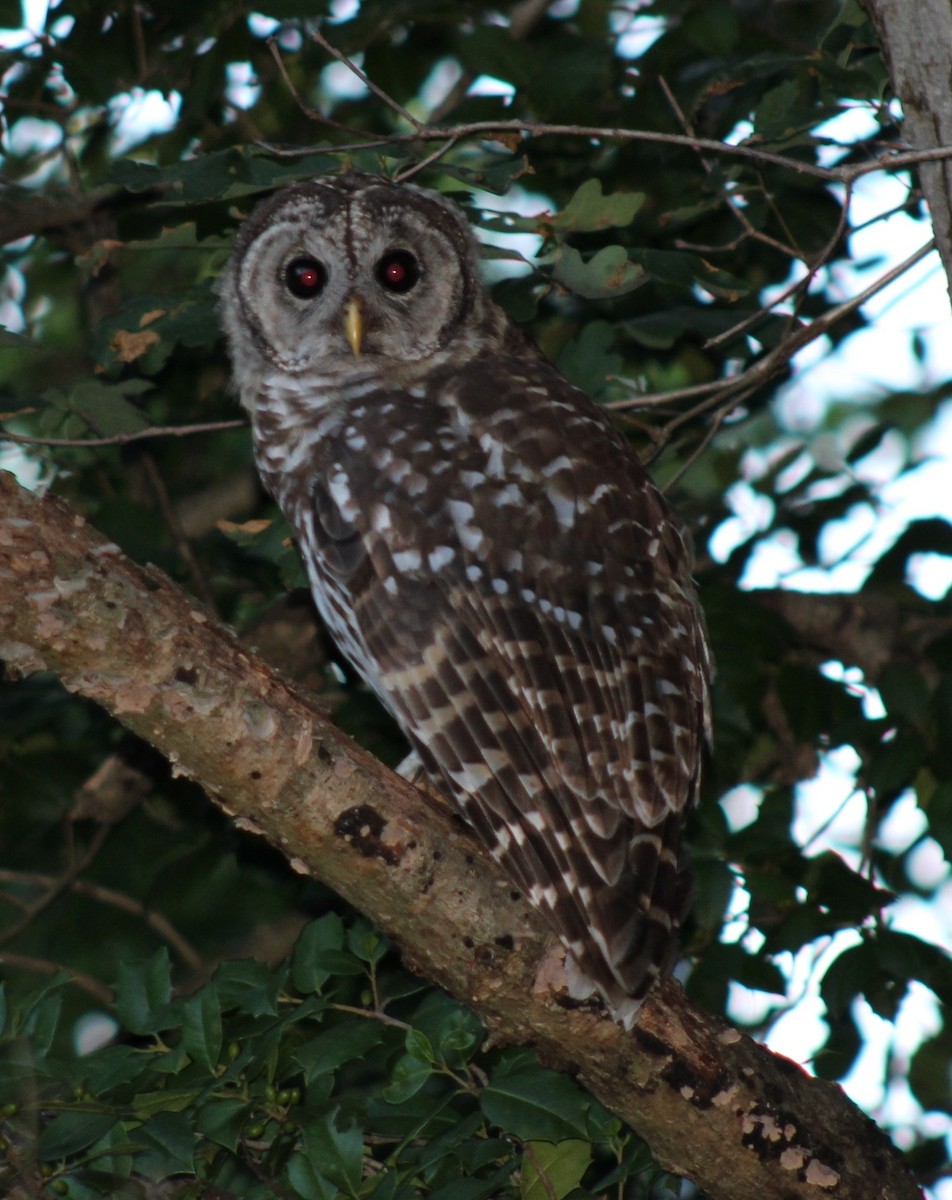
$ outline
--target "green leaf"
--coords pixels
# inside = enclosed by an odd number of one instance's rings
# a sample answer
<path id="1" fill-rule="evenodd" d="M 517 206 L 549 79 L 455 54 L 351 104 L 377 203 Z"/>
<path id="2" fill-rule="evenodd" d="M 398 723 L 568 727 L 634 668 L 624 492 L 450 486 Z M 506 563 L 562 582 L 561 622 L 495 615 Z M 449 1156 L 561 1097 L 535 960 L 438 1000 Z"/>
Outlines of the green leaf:
<path id="1" fill-rule="evenodd" d="M 561 247 L 553 263 L 553 278 L 562 286 L 587 299 L 608 299 L 627 294 L 646 282 L 648 278 L 641 267 L 630 261 L 628 253 L 622 245 L 611 245 L 600 250 L 586 262 L 578 251 L 568 246 Z"/>
<path id="2" fill-rule="evenodd" d="M 911 665 L 892 663 L 883 670 L 878 681 L 878 687 L 887 712 L 892 718 L 901 717 L 920 728 L 928 718 L 930 707 L 930 697 L 928 684 L 919 670 Z"/>
<path id="3" fill-rule="evenodd" d="M 380 961 L 386 954 L 390 947 L 390 943 L 375 930 L 364 922 L 359 922 L 347 931 L 347 944 L 349 951 L 362 961 L 372 965 Z"/>
<path id="4" fill-rule="evenodd" d="M 161 1088 L 153 1091 L 139 1092 L 133 1097 L 132 1103 L 137 1112 L 148 1114 L 166 1111 L 178 1113 L 183 1112 L 197 1101 L 203 1090 L 199 1088 L 171 1089 Z"/>
<path id="5" fill-rule="evenodd" d="M 310 923 L 303 929 L 296 942 L 292 960 L 291 978 L 296 990 L 306 995 L 320 990 L 331 975 L 331 969 L 325 965 L 318 965 L 317 956 L 330 951 L 342 951 L 345 934 L 343 922 L 337 914 L 330 913 Z"/>
<path id="6" fill-rule="evenodd" d="M 562 1200 L 578 1186 L 592 1159 L 592 1148 L 589 1142 L 576 1139 L 570 1139 L 556 1144 L 545 1142 L 529 1142 L 524 1146 L 520 1185 L 521 1200 Z"/>
<path id="7" fill-rule="evenodd" d="M 296 1195 L 303 1200 L 338 1200 L 339 1194 L 338 1190 L 333 1184 L 318 1173 L 305 1153 L 295 1152 L 289 1160 L 287 1170 L 288 1179 L 295 1190 Z"/>
<path id="8" fill-rule="evenodd" d="M 221 1007 L 217 990 L 214 985 L 207 985 L 187 1001 L 184 1007 L 184 1021 L 182 1027 L 183 1047 L 191 1059 L 212 1071 L 216 1068 L 221 1051 L 223 1034 Z"/>
<path id="9" fill-rule="evenodd" d="M 909 1084 L 916 1098 L 925 1110 L 952 1112 L 952 1079 L 950 1075 L 950 1061 L 952 1057 L 952 1031 L 947 1027 L 932 1037 L 924 1041 L 914 1055 L 909 1069 Z"/>
<path id="10" fill-rule="evenodd" d="M 304 1132 L 304 1151 L 311 1165 L 318 1174 L 328 1180 L 346 1195 L 357 1197 L 363 1173 L 363 1137 L 359 1127 L 353 1126 L 345 1131 L 340 1131 L 335 1124 L 339 1109 L 335 1108 L 332 1112 L 319 1119 L 308 1124 Z"/>
<path id="11" fill-rule="evenodd" d="M 144 1074 L 149 1068 L 149 1062 L 142 1052 L 131 1046 L 121 1045 L 109 1045 L 83 1058 L 82 1067 L 85 1083 L 89 1091 L 96 1095 L 131 1082 Z"/>
<path id="12" fill-rule="evenodd" d="M 60 1113 L 41 1131 L 39 1139 L 39 1155 L 41 1160 L 46 1162 L 61 1159 L 82 1151 L 101 1139 L 118 1121 L 113 1113 L 78 1111 L 67 1110 Z"/>
<path id="13" fill-rule="evenodd" d="M 146 1147 L 144 1154 L 137 1155 L 136 1168 L 157 1184 L 171 1175 L 193 1171 L 196 1137 L 191 1117 L 182 1112 L 158 1111 L 137 1132 L 137 1137 Z"/>
<path id="14" fill-rule="evenodd" d="M 510 1071 L 495 1071 L 489 1086 L 480 1091 L 480 1105 L 487 1119 L 501 1129 L 526 1141 L 546 1141 L 554 1143 L 588 1135 L 587 1113 L 592 1101 L 570 1077 L 539 1067 Z"/>
<path id="15" fill-rule="evenodd" d="M 128 1130 L 123 1125 L 121 1121 L 115 1120 L 111 1126 L 89 1149 L 89 1153 L 95 1164 L 95 1169 L 118 1179 L 126 1179 L 131 1175 L 133 1164 L 133 1154 L 141 1148 L 137 1136 L 131 1137 Z"/>
<path id="16" fill-rule="evenodd" d="M 233 1152 L 237 1149 L 238 1141 L 253 1107 L 249 1101 L 237 1099 L 219 1099 L 205 1104 L 197 1113 L 196 1128 L 213 1142 Z"/>
<path id="17" fill-rule="evenodd" d="M 222 963 L 215 975 L 215 982 L 222 1011 L 236 1009 L 240 1012 L 253 1017 L 275 1015 L 278 1010 L 278 996 L 286 978 L 287 966 L 273 967 L 260 962 L 244 960 L 243 961 Z"/>
<path id="18" fill-rule="evenodd" d="M 322 1032 L 295 1050 L 293 1057 L 305 1071 L 305 1083 L 310 1083 L 320 1075 L 333 1072 L 346 1063 L 359 1061 L 378 1046 L 385 1038 L 385 1027 L 375 1020 L 357 1018 L 334 1026 Z"/>
<path id="19" fill-rule="evenodd" d="M 597 399 L 606 386 L 610 376 L 620 373 L 624 368 L 624 358 L 613 351 L 615 334 L 613 326 L 607 321 L 594 320 L 587 323 L 576 337 L 568 342 L 558 356 L 557 363 L 559 370 L 579 388 Z"/>
<path id="20" fill-rule="evenodd" d="M 426 1063 L 432 1064 L 437 1060 L 430 1040 L 421 1030 L 412 1029 L 407 1032 L 405 1039 L 405 1048 L 407 1053 Z"/>
<path id="21" fill-rule="evenodd" d="M 62 996 L 57 992 L 48 992 L 32 1005 L 23 1024 L 23 1032 L 29 1036 L 31 1049 L 38 1062 L 49 1053 L 57 1032 L 62 1008 Z"/>
<path id="22" fill-rule="evenodd" d="M 414 1054 L 404 1054 L 395 1063 L 390 1076 L 390 1081 L 382 1091 L 383 1098 L 389 1103 L 395 1105 L 402 1104 L 416 1094 L 433 1074 L 433 1068 L 427 1061 Z"/>
<path id="23" fill-rule="evenodd" d="M 698 285 L 715 296 L 733 303 L 750 293 L 750 286 L 743 279 L 715 265 L 698 255 L 680 251 L 668 251 L 640 248 L 631 251 L 632 264 L 640 267 L 651 279 L 686 292 L 693 291 Z M 705 318 L 698 316 L 699 325 Z M 738 316 L 734 313 L 735 322 Z"/>
<path id="24" fill-rule="evenodd" d="M 171 968 L 168 950 L 164 945 L 148 961 L 132 964 L 120 963 L 115 988 L 116 992 L 115 1007 L 118 1018 L 129 1032 L 142 1035 L 157 1033 L 165 1029 L 178 1026 L 182 1019 L 181 1013 L 176 1013 L 169 1003 L 171 996 Z"/>
<path id="25" fill-rule="evenodd" d="M 551 221 L 552 228 L 559 232 L 592 232 L 614 227 L 623 227 L 629 225 L 645 200 L 645 194 L 620 192 L 607 196 L 603 195 L 601 180 L 593 178 L 585 181 L 576 191 L 568 203 Z"/>

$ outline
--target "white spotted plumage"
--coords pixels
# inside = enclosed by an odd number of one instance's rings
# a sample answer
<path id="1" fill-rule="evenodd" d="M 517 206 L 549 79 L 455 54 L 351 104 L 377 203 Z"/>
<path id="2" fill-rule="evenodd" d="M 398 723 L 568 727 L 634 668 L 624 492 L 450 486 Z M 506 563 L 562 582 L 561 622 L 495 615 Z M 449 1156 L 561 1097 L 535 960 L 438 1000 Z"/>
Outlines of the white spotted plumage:
<path id="1" fill-rule="evenodd" d="M 562 378 L 494 304 L 479 278 L 474 241 L 459 209 L 433 193 L 363 175 L 347 174 L 285 189 L 246 220 L 221 286 L 223 317 L 242 401 L 251 412 L 258 467 L 297 534 L 319 611 L 347 656 L 397 718 L 433 783 L 450 798 L 526 897 L 541 909 L 566 947 L 571 995 L 600 994 L 617 1019 L 630 1025 L 648 989 L 671 968 L 690 888 L 680 834 L 697 796 L 702 749 L 709 727 L 709 657 L 683 532 L 625 441 L 595 404 Z"/>

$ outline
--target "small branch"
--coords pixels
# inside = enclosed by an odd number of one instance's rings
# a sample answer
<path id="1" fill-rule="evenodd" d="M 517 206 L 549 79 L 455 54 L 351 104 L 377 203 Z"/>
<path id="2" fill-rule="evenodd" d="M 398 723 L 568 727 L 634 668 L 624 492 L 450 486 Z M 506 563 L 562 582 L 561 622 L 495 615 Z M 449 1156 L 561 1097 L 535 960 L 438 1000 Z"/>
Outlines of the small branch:
<path id="1" fill-rule="evenodd" d="M 284 83 L 295 104 L 305 117 L 328 127 L 345 133 L 354 137 L 364 136 L 373 139 L 376 135 L 347 126 L 328 117 L 306 104 L 289 76 L 275 38 L 271 37 L 266 40 L 267 47 L 273 58 Z"/>
<path id="2" fill-rule="evenodd" d="M 387 93 L 373 82 L 359 66 L 324 38 L 317 29 L 310 32 L 311 39 L 333 56 L 336 60 L 345 66 L 371 91 L 388 107 L 416 129 L 421 129 L 423 124 Z"/>
<path id="3" fill-rule="evenodd" d="M 32 904 L 25 908 L 20 918 L 0 933 L 0 946 L 7 945 L 28 928 L 33 921 L 54 902 L 64 892 L 68 890 L 76 879 L 92 864 L 112 829 L 112 824 L 104 824 L 97 829 L 84 853 L 72 863 L 68 870 L 54 879 L 46 892 Z"/>
<path id="4" fill-rule="evenodd" d="M 152 427 L 147 429 L 93 438 L 61 438 L 18 434 L 7 430 L 0 430 L 0 443 L 7 441 L 19 444 L 70 447 L 88 447 L 121 446 L 140 441 L 163 437 L 181 437 L 220 431 L 247 426 L 245 418 L 180 426 Z"/>
<path id="5" fill-rule="evenodd" d="M 787 257 L 801 260 L 802 256 L 798 249 L 782 244 L 755 228 L 745 212 L 725 188 L 719 188 L 723 200 L 741 227 L 745 238 L 753 239 L 778 250 Z M 659 84 L 670 107 L 687 135 L 692 137 L 696 136 L 695 132 L 664 77 L 660 75 Z M 710 177 L 714 170 L 712 163 L 699 151 L 698 156 L 705 173 Z"/>
<path id="6" fill-rule="evenodd" d="M 840 209 L 840 214 L 835 230 L 823 248 L 809 264 L 809 269 L 804 278 L 789 285 L 768 305 L 764 306 L 752 315 L 704 343 L 704 349 L 714 349 L 756 326 L 763 319 L 777 310 L 778 306 L 795 297 L 802 297 L 806 295 L 810 285 L 819 271 L 832 257 L 847 228 L 852 188 L 850 184 L 846 190 L 846 194 Z"/>
<path id="7" fill-rule="evenodd" d="M 152 454 L 147 451 L 141 453 L 141 461 L 152 492 L 164 520 L 172 536 L 180 556 L 185 564 L 197 595 L 210 610 L 215 611 L 215 601 L 200 565 L 169 496 L 167 489 Z"/>
<path id="8" fill-rule="evenodd" d="M 611 402 L 609 407 L 620 412 L 647 406 L 658 406 L 700 391 L 711 390 L 711 394 L 690 409 L 671 418 L 665 426 L 656 432 L 650 458 L 655 457 L 670 440 L 676 430 L 713 409 L 718 411 L 717 422 L 721 421 L 744 400 L 782 371 L 792 357 L 807 345 L 824 335 L 839 321 L 850 314 L 924 258 L 936 247 L 933 238 L 881 276 L 856 296 L 829 310 L 808 325 L 799 328 L 747 370 L 716 385 L 704 384 L 695 389 L 681 389 L 672 392 Z"/>
<path id="9" fill-rule="evenodd" d="M 94 977 L 70 967 L 51 961 L 4 950 L 0 954 L 0 964 L 48 976 L 52 976 L 65 971 L 70 977 L 72 982 L 97 1000 L 102 1006 L 107 1007 L 112 1004 L 114 997 L 113 990 Z"/>
<path id="10" fill-rule="evenodd" d="M 830 183 L 850 184 L 860 177 L 879 171 L 896 171 L 922 163 L 952 159 L 952 145 L 914 152 L 889 151 L 866 163 L 828 168 L 803 160 L 760 149 L 748 143 L 732 144 L 709 138 L 619 127 L 569 125 L 517 120 L 475 122 L 439 127 L 424 126 L 409 134 L 382 135 L 365 142 L 323 148 L 335 153 L 449 139 L 459 141 L 468 138 L 492 139 L 498 134 L 537 137 L 574 137 L 590 140 L 622 141 L 675 146 L 782 168 Z M 260 141 L 259 147 L 279 157 L 298 157 L 315 152 L 313 146 L 289 148 Z M 316 113 L 316 119 L 327 120 Z"/>
<path id="11" fill-rule="evenodd" d="M 164 915 L 147 907 L 127 894 L 84 879 L 76 879 L 69 883 L 68 890 L 74 894 L 87 896 L 95 901 L 127 912 L 141 919 L 161 938 L 167 942 L 191 971 L 200 971 L 204 965 L 202 957 Z M 55 876 L 39 873 L 0 869 L 0 883 L 16 885 L 31 885 L 51 889 L 55 888 L 58 882 Z"/>

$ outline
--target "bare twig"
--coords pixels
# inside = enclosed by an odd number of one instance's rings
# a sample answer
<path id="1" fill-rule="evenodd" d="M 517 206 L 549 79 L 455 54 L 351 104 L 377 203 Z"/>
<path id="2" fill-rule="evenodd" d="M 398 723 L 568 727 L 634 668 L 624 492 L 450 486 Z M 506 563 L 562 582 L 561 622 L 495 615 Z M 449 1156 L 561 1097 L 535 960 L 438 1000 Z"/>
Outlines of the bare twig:
<path id="1" fill-rule="evenodd" d="M 275 38 L 267 38 L 266 45 L 291 96 L 300 111 L 307 118 L 354 137 L 364 136 L 372 139 L 376 136 L 333 120 L 306 104 L 289 76 Z"/>
<path id="2" fill-rule="evenodd" d="M 112 989 L 92 976 L 68 966 L 48 960 L 6 951 L 0 952 L 0 964 L 49 976 L 64 972 L 68 974 L 74 984 L 91 995 L 103 1006 L 110 1006 L 115 998 Z"/>
<path id="3" fill-rule="evenodd" d="M 312 40 L 322 47 L 338 61 L 344 65 L 370 90 L 385 104 L 416 129 L 422 129 L 422 123 L 387 93 L 376 85 L 356 63 L 331 44 L 318 30 L 312 30 L 310 35 Z"/>
<path id="4" fill-rule="evenodd" d="M 745 237 L 755 240 L 778 250 L 790 258 L 802 259 L 802 255 L 799 250 L 781 243 L 756 228 L 742 208 L 738 204 L 727 189 L 722 187 L 719 191 L 724 201 L 735 218 L 743 229 Z M 688 136 L 695 137 L 695 131 L 670 88 L 664 76 L 659 76 L 659 84 L 669 105 Z M 713 164 L 698 150 L 698 156 L 705 173 L 710 177 L 714 171 Z"/>
<path id="5" fill-rule="evenodd" d="M 840 215 L 835 229 L 825 245 L 809 265 L 806 275 L 788 286 L 770 303 L 723 332 L 709 339 L 704 345 L 704 349 L 714 349 L 739 335 L 753 328 L 767 316 L 776 311 L 777 307 L 793 297 L 801 298 L 805 296 L 813 279 L 826 263 L 830 260 L 846 230 L 852 190 L 852 185 L 848 185 L 840 211 Z"/>
<path id="6" fill-rule="evenodd" d="M 55 877 L 45 893 L 31 905 L 25 908 L 21 917 L 0 933 L 0 945 L 10 944 L 21 933 L 64 892 L 68 890 L 72 884 L 93 862 L 113 827 L 110 823 L 98 827 L 86 851 L 78 857 L 62 875 Z"/>
<path id="7" fill-rule="evenodd" d="M 396 182 L 404 182 L 412 178 L 434 162 L 442 158 L 456 143 L 455 137 L 450 137 L 438 148 L 415 165 L 399 173 L 394 177 Z"/>
<path id="8" fill-rule="evenodd" d="M 142 919 L 156 934 L 168 943 L 191 970 L 196 971 L 203 967 L 205 961 L 189 942 L 164 915 L 147 907 L 127 894 L 84 879 L 75 879 L 67 887 L 74 894 L 87 896 L 95 901 L 122 910 Z M 48 874 L 0 869 L 0 883 L 35 886 L 51 889 L 58 885 L 57 877 Z"/>
<path id="9" fill-rule="evenodd" d="M 19 434 L 4 430 L 0 431 L 0 443 L 7 441 L 24 445 L 39 445 L 69 447 L 90 447 L 121 446 L 134 442 L 162 437 L 180 437 L 198 434 L 219 432 L 225 430 L 244 426 L 248 423 L 243 418 L 190 425 L 153 427 L 147 429 L 129 432 L 122 432 L 112 435 L 87 439 L 60 438 Z"/>
<path id="10" fill-rule="evenodd" d="M 623 141 L 678 146 L 782 168 L 830 183 L 847 183 L 877 171 L 895 171 L 924 162 L 940 161 L 952 158 L 952 145 L 911 152 L 889 151 L 868 162 L 840 168 L 832 168 L 765 150 L 744 142 L 733 144 L 710 138 L 620 127 L 572 125 L 515 120 L 473 122 L 441 127 L 422 127 L 410 134 L 383 135 L 364 143 L 323 147 L 336 153 L 368 148 L 378 148 L 447 139 L 492 138 L 496 135 L 550 136 L 583 138 L 587 140 Z M 297 157 L 313 153 L 314 147 L 282 147 L 262 142 L 259 147 L 281 157 Z"/>
<path id="11" fill-rule="evenodd" d="M 781 343 L 747 370 L 718 384 L 705 384 L 647 397 L 634 397 L 621 401 L 613 401 L 608 406 L 620 412 L 665 404 L 697 394 L 708 393 L 706 398 L 690 409 L 673 417 L 658 436 L 658 444 L 651 457 L 668 441 L 675 430 L 713 408 L 719 409 L 719 420 L 723 420 L 740 402 L 778 373 L 799 350 L 827 333 L 838 322 L 858 309 L 872 297 L 893 282 L 935 249 L 935 240 L 931 239 L 911 255 L 887 271 L 856 296 L 829 310 L 809 324 L 794 331 Z"/>
<path id="12" fill-rule="evenodd" d="M 210 610 L 215 611 L 216 604 L 201 567 L 195 555 L 188 537 L 185 532 L 151 452 L 140 452 L 142 464 L 150 487 L 163 519 L 172 535 L 178 551 L 188 571 L 197 595 Z"/>

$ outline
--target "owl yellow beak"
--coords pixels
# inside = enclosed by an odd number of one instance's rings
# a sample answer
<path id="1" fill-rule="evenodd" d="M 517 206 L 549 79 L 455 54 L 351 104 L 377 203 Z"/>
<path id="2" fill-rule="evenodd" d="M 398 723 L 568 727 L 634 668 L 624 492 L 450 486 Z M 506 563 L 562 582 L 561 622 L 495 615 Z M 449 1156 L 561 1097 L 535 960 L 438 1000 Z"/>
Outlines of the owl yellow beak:
<path id="1" fill-rule="evenodd" d="M 344 331 L 355 358 L 360 356 L 363 336 L 363 316 L 360 304 L 356 297 L 351 297 L 347 304 L 344 315 Z"/>

